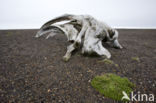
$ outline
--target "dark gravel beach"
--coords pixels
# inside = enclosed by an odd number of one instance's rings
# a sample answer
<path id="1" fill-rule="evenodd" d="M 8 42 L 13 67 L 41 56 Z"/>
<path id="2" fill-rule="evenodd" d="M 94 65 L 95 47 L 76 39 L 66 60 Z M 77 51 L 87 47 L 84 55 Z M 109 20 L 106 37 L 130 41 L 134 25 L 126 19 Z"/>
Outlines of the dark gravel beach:
<path id="1" fill-rule="evenodd" d="M 140 91 L 140 93 L 153 94 L 156 96 L 156 30 L 135 30 L 119 29 L 119 41 L 124 48 L 121 50 L 113 48 L 107 44 L 103 45 L 111 52 L 112 56 L 111 60 L 117 65 L 100 62 L 103 59 L 100 57 L 90 57 L 81 55 L 79 51 L 74 53 L 71 58 L 68 62 L 64 62 L 62 59 L 66 51 L 66 46 L 69 45 L 65 36 L 66 35 L 57 35 L 52 38 L 46 40 L 44 36 L 40 38 L 33 38 L 38 30 L 0 30 L 0 102 L 3 103 L 119 103 L 111 99 L 105 97 L 99 93 L 91 86 L 90 82 L 95 76 L 100 75 L 106 73 L 113 73 L 123 77 L 126 77 L 132 82 L 136 85 L 134 92 Z"/>

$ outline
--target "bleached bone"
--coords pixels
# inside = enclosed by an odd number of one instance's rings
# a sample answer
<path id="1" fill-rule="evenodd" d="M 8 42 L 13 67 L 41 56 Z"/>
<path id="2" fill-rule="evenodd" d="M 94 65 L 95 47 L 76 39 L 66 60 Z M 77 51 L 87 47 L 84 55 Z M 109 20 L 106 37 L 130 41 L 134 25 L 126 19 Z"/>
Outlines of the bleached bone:
<path id="1" fill-rule="evenodd" d="M 90 27 L 89 27 L 86 32 L 84 40 L 84 43 L 82 49 L 82 54 L 87 53 L 91 54 L 95 52 L 96 53 L 101 56 L 106 56 L 108 58 L 112 57 L 111 56 L 111 55 L 107 49 L 102 46 L 102 39 L 100 38 L 95 37 L 96 35 L 97 37 L 100 33 Z"/>
<path id="2" fill-rule="evenodd" d="M 73 41 L 73 43 L 67 47 L 67 51 L 64 57 L 62 58 L 66 61 L 68 61 L 70 59 L 72 51 L 73 51 L 81 45 L 82 45 L 82 54 L 87 53 L 92 54 L 90 53 L 95 53 L 101 56 L 105 56 L 107 58 L 111 58 L 111 55 L 107 49 L 103 47 L 102 42 L 109 42 L 113 43 L 114 47 L 122 49 L 122 46 L 119 44 L 118 39 L 118 34 L 117 30 L 113 29 L 105 23 L 99 21 L 92 17 L 88 15 L 72 15 L 66 14 L 59 17 L 53 19 L 44 24 L 37 33 L 35 37 L 39 37 L 44 34 L 48 32 L 52 32 L 48 35 L 47 39 L 49 36 L 53 36 L 57 34 L 59 34 L 55 31 L 61 31 L 60 33 L 64 33 L 67 37 L 68 41 Z M 68 23 L 56 25 L 55 23 L 62 21 L 64 21 L 66 20 L 70 21 Z M 53 30 L 54 28 L 55 26 L 55 30 Z"/>
<path id="3" fill-rule="evenodd" d="M 59 33 L 62 32 L 63 34 L 63 31 L 59 31 L 59 28 L 54 25 L 55 26 L 49 26 L 43 30 L 39 30 L 35 36 L 37 38 L 43 35 L 51 32 L 57 34 L 55 33 Z M 49 36 L 50 36 L 50 35 L 49 34 Z M 52 35 L 51 34 L 51 36 L 52 36 Z M 54 36 L 54 35 L 53 34 L 53 36 Z M 48 36 L 47 37 L 48 39 Z"/>
<path id="4" fill-rule="evenodd" d="M 76 38 L 78 33 L 77 28 L 76 30 L 72 24 L 66 24 L 64 25 L 55 25 L 53 26 L 57 27 L 64 32 L 64 33 L 67 37 L 68 41 L 74 41 Z"/>

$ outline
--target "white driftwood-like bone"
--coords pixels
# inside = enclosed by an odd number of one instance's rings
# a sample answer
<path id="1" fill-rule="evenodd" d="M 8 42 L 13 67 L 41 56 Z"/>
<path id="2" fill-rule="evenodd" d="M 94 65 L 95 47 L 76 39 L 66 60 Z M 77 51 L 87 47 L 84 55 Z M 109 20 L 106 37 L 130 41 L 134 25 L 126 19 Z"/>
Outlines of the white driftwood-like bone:
<path id="1" fill-rule="evenodd" d="M 59 17 L 53 19 L 44 24 L 37 33 L 35 37 L 39 37 L 47 33 L 51 33 L 46 37 L 48 38 L 60 33 L 64 33 L 66 35 L 69 42 L 72 42 L 72 44 L 67 47 L 67 51 L 64 57 L 62 58 L 66 61 L 68 61 L 70 58 L 73 51 L 81 46 L 82 46 L 82 54 L 87 53 L 92 54 L 90 53 L 95 53 L 103 57 L 105 57 L 109 59 L 111 58 L 111 54 L 110 53 L 102 44 L 104 42 L 111 42 L 115 48 L 123 49 L 121 48 L 123 47 L 119 44 L 118 39 L 118 31 L 112 28 L 105 23 L 102 22 L 97 20 L 91 16 L 87 15 L 72 15 L 66 14 Z M 68 23 L 60 24 L 54 24 L 62 21 L 68 21 Z"/>

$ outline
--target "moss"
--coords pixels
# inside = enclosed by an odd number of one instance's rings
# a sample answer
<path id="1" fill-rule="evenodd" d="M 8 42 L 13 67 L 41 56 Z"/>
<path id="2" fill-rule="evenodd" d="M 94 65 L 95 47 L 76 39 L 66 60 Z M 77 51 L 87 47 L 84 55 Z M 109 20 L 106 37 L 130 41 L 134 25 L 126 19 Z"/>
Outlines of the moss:
<path id="1" fill-rule="evenodd" d="M 149 44 L 150 43 L 145 42 L 144 45 L 149 48 L 154 48 L 154 46 Z"/>
<path id="2" fill-rule="evenodd" d="M 117 67 L 119 67 L 119 65 L 117 64 L 114 65 Z"/>
<path id="3" fill-rule="evenodd" d="M 105 59 L 103 60 L 97 61 L 101 63 L 102 62 L 106 63 L 107 64 L 113 64 L 115 63 L 111 60 L 109 59 Z"/>
<path id="4" fill-rule="evenodd" d="M 114 64 L 114 62 L 113 61 L 108 59 L 104 59 L 103 62 L 107 64 Z"/>
<path id="5" fill-rule="evenodd" d="M 140 61 L 139 57 L 132 57 L 131 59 L 135 61 L 140 62 Z"/>
<path id="6" fill-rule="evenodd" d="M 115 67 L 119 67 L 119 65 L 113 62 L 113 61 L 109 59 L 105 59 L 97 62 L 104 62 L 106 64 L 115 65 Z"/>
<path id="7" fill-rule="evenodd" d="M 109 73 L 104 75 L 98 76 L 96 76 L 96 77 L 92 79 L 91 84 L 94 88 L 106 97 L 108 97 L 118 101 L 122 101 L 121 100 L 123 96 L 122 91 L 124 91 L 128 94 L 131 94 L 129 93 L 133 90 L 132 89 L 135 85 L 132 83 L 126 78 L 121 78 L 121 77 L 114 74 L 109 74 Z"/>
<path id="8" fill-rule="evenodd" d="M 8 36 L 12 35 L 12 32 L 7 32 L 6 35 Z"/>

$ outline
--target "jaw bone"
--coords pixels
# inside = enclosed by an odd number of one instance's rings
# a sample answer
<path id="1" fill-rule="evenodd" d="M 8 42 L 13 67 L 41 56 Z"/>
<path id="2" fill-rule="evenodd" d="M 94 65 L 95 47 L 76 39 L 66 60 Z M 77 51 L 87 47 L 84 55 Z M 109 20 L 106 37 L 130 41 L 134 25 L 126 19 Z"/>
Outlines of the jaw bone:
<path id="1" fill-rule="evenodd" d="M 105 40 L 105 42 L 110 42 L 117 48 L 122 49 L 122 46 L 119 44 L 118 39 L 118 34 L 117 30 L 113 29 L 106 24 L 97 20 L 90 16 L 86 15 L 72 15 L 66 14 L 51 20 L 44 24 L 37 33 L 35 37 L 39 37 L 47 33 L 51 33 L 46 37 L 48 38 L 60 33 L 59 31 L 60 31 L 66 35 L 68 40 L 68 41 L 72 41 L 72 44 L 67 47 L 67 51 L 64 57 L 63 58 L 64 61 L 68 61 L 70 59 L 71 55 L 71 53 L 81 45 L 82 45 L 82 54 L 87 53 L 92 53 L 94 52 L 99 55 L 103 57 L 105 57 L 109 59 L 111 58 L 111 54 L 110 53 L 102 44 L 103 40 Z M 68 23 L 60 24 L 54 24 L 61 21 L 69 21 Z"/>

